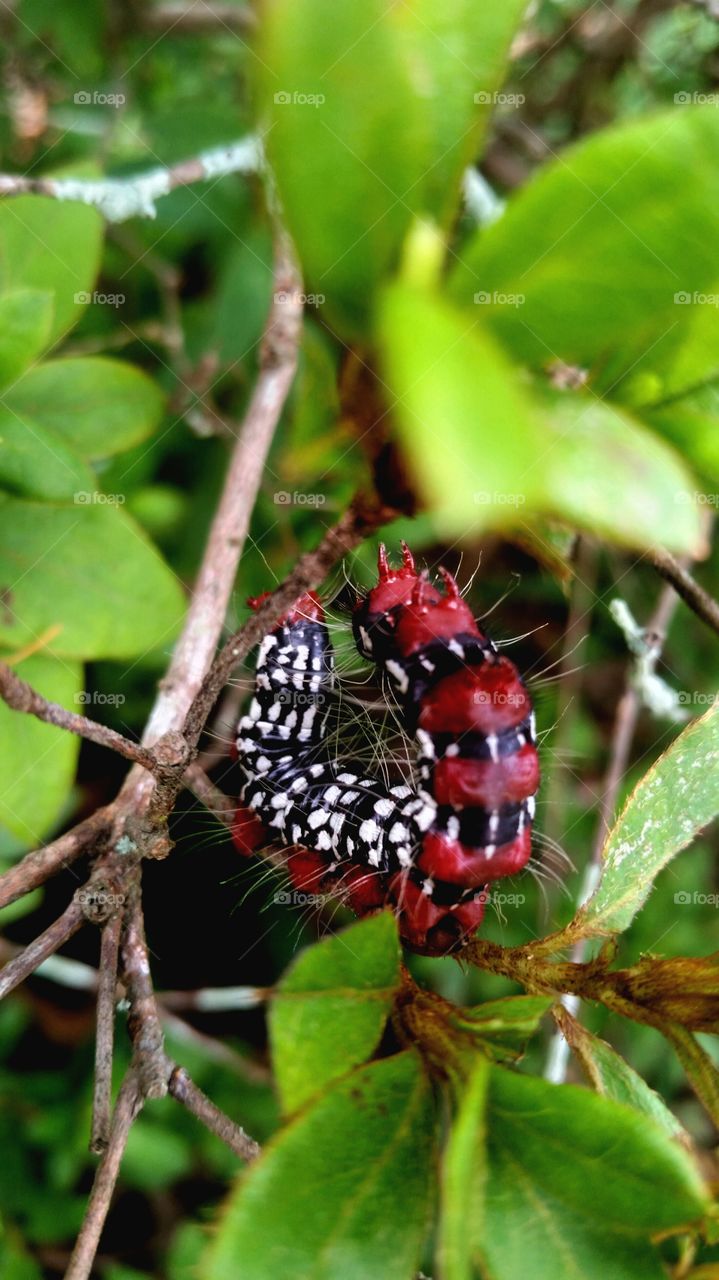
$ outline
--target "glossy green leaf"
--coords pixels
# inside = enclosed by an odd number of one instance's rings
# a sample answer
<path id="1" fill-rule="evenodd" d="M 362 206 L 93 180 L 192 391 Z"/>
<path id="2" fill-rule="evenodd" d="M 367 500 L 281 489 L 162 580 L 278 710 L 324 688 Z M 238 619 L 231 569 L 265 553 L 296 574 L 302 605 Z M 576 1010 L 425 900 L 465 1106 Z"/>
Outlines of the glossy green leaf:
<path id="1" fill-rule="evenodd" d="M 72 506 L 27 502 L 0 494 L 0 641 L 14 649 L 32 642 L 51 627 L 61 628 L 52 643 L 54 654 L 84 658 L 125 657 L 142 654 L 157 646 L 171 644 L 184 609 L 183 593 L 174 575 L 132 519 L 115 506 L 107 505 L 107 495 L 87 494 Z"/>
<path id="2" fill-rule="evenodd" d="M 562 1007 L 556 1015 L 559 1026 L 581 1066 L 588 1081 L 597 1092 L 615 1101 L 632 1107 L 653 1119 L 658 1124 L 673 1138 L 689 1141 L 681 1125 L 658 1093 L 649 1087 L 642 1078 L 611 1045 L 590 1031 Z"/>
<path id="3" fill-rule="evenodd" d="M 328 1083 L 369 1058 L 379 1042 L 399 981 L 400 952 L 395 918 L 391 912 L 384 912 L 353 925 L 303 952 L 279 983 L 270 1009 L 270 1033 L 275 1074 L 284 1110 L 293 1111 L 324 1089 Z"/>
<path id="4" fill-rule="evenodd" d="M 32 846 L 36 845 L 46 836 L 58 819 L 67 800 L 75 771 L 80 741 L 75 735 L 43 723 L 32 716 L 11 710 L 0 701 L 0 824 Z M 80 710 L 76 698 L 82 687 L 82 669 L 79 664 L 38 652 L 17 664 L 14 671 L 47 698 L 71 710 Z"/>
<path id="5" fill-rule="evenodd" d="M 471 1280 L 474 1275 L 473 1260 L 477 1255 L 485 1231 L 484 1210 L 486 1175 L 486 1113 L 489 1076 L 488 1060 L 479 1056 L 462 1089 L 457 1110 L 446 1145 L 442 1162 L 439 1255 L 443 1280 Z"/>
<path id="6" fill-rule="evenodd" d="M 486 319 L 516 355 L 542 367 L 554 358 L 591 368 L 618 351 L 620 358 L 612 363 L 611 382 L 642 352 L 680 320 L 684 308 L 675 302 L 675 295 L 709 290 L 716 274 L 715 246 L 719 232 L 719 117 L 714 107 L 671 109 L 660 115 L 594 133 L 545 166 L 511 202 L 500 220 L 473 238 L 452 276 L 454 296 L 469 304 L 478 290 L 487 294 Z M 510 293 L 524 296 L 523 306 L 511 307 L 503 299 Z"/>
<path id="7" fill-rule="evenodd" d="M 267 144 L 285 210 L 302 261 L 307 290 L 321 297 L 321 311 L 350 333 L 364 331 L 377 284 L 394 263 L 413 211 L 414 187 L 425 171 L 425 126 L 398 37 L 384 0 L 367 0 L 362 4 L 337 4 L 335 0 L 275 0 L 264 15 L 260 54 L 264 70 L 264 89 L 270 120 Z"/>
<path id="8" fill-rule="evenodd" d="M 600 879 L 594 894 L 576 916 L 571 928 L 582 936 L 602 935 L 625 930 L 646 900 L 657 873 L 719 813 L 719 708 L 713 706 L 706 714 L 689 725 L 644 776 L 627 801 L 604 846 Z"/>
<path id="9" fill-rule="evenodd" d="M 390 1276 L 395 1280 L 413 1280 L 427 1226 L 433 1186 L 435 1122 L 431 1088 L 418 1057 L 408 1051 L 356 1070 L 295 1119 L 268 1144 L 260 1158 L 242 1175 L 218 1225 L 215 1238 L 201 1270 L 204 1280 L 236 1280 L 240 1264 L 242 1280 L 275 1280 L 279 1275 L 301 1280 L 363 1280 L 376 1276 Z"/>
<path id="10" fill-rule="evenodd" d="M 29 288 L 52 292 L 54 307 L 49 339 L 53 340 L 67 331 L 87 301 L 99 268 L 103 231 L 102 218 L 96 210 L 80 203 L 60 202 L 48 197 L 30 195 L 1 201 L 0 206 L 0 291 Z"/>
<path id="11" fill-rule="evenodd" d="M 160 423 L 164 407 L 164 396 L 157 384 L 142 371 L 123 361 L 102 357 L 78 357 L 47 361 L 30 370 L 11 390 L 6 398 L 7 405 L 21 417 L 27 416 L 34 422 L 60 436 L 82 456 L 89 459 L 105 457 L 126 449 L 149 436 Z"/>
<path id="12" fill-rule="evenodd" d="M 665 1275 L 658 1254 L 649 1240 L 656 1233 L 677 1230 L 701 1218 L 708 1206 L 706 1192 L 688 1154 L 653 1121 L 627 1107 L 573 1086 L 558 1086 L 496 1067 L 491 1069 L 487 1113 L 487 1166 L 483 1237 L 476 1259 L 493 1280 L 551 1280 L 566 1275 L 575 1280 L 660 1280 Z"/>
<path id="13" fill-rule="evenodd" d="M 48 290 L 34 289 L 18 289 L 0 295 L 0 387 L 5 387 L 14 381 L 40 353 L 47 344 L 53 313 L 53 296 Z"/>
<path id="14" fill-rule="evenodd" d="M 384 378 L 396 399 L 393 408 L 411 471 L 442 535 L 470 539 L 487 527 L 530 528 L 534 515 L 550 516 L 621 543 L 639 547 L 661 543 L 675 550 L 696 551 L 701 548 L 700 510 L 690 495 L 696 484 L 674 451 L 640 424 L 602 401 L 570 392 L 533 395 L 476 316 L 421 290 L 398 284 L 387 292 L 381 325 L 385 356 Z"/>
<path id="15" fill-rule="evenodd" d="M 0 487 L 21 495 L 47 499 L 72 500 L 77 492 L 93 490 L 96 482 L 93 473 L 84 461 L 68 445 L 64 439 L 26 416 L 19 416 L 0 402 Z"/>
<path id="16" fill-rule="evenodd" d="M 510 41 L 527 7 L 526 0 L 509 0 L 501 5 L 476 4 L 476 0 L 448 0 L 440 5 L 433 0 L 411 0 L 390 10 L 401 36 L 403 50 L 417 96 L 421 102 L 429 132 L 426 154 L 426 171 L 420 185 L 424 210 L 443 222 L 452 217 L 458 206 L 463 170 L 480 155 L 482 144 L 504 75 Z"/>

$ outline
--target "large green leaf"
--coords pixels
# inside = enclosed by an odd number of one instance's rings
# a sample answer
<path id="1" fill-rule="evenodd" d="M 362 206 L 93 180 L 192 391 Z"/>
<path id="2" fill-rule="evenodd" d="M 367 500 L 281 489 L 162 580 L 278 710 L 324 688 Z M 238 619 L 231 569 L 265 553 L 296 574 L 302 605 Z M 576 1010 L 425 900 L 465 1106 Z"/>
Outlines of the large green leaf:
<path id="1" fill-rule="evenodd" d="M 22 417 L 4 406 L 0 398 L 0 487 L 22 495 L 51 499 L 72 499 L 76 493 L 95 489 L 95 478 L 89 467 L 68 445 L 64 439 L 26 416 Z"/>
<path id="2" fill-rule="evenodd" d="M 618 352 L 610 373 L 612 381 L 657 339 L 680 321 L 686 309 L 674 303 L 677 293 L 709 290 L 716 275 L 715 247 L 719 230 L 719 117 L 714 107 L 675 110 L 590 135 L 544 168 L 511 202 L 502 218 L 472 239 L 452 277 L 454 295 L 468 304 L 479 290 L 489 297 L 483 309 L 490 324 L 517 355 L 541 366 L 555 358 L 590 367 Z M 502 300 L 506 294 L 522 294 L 524 304 L 513 308 Z"/>
<path id="3" fill-rule="evenodd" d="M 599 400 L 569 392 L 532 394 L 493 337 L 480 325 L 478 317 L 417 288 L 397 284 L 387 291 L 380 329 L 384 342 L 385 380 L 396 399 L 393 407 L 410 467 L 443 536 L 471 538 L 486 527 L 530 528 L 534 516 L 551 516 L 625 544 L 641 547 L 661 542 L 675 550 L 695 551 L 701 546 L 701 516 L 691 496 L 695 483 L 671 448 L 631 418 Z"/>
<path id="4" fill-rule="evenodd" d="M 270 1010 L 270 1033 L 275 1074 L 284 1109 L 291 1112 L 324 1089 L 328 1083 L 369 1058 L 379 1041 L 399 982 L 400 953 L 395 917 L 385 911 L 338 933 L 303 952 L 278 985 Z"/>
<path id="5" fill-rule="evenodd" d="M 569 929 L 583 936 L 602 935 L 625 930 L 646 900 L 657 873 L 719 813 L 719 708 L 713 706 L 705 715 L 690 724 L 644 776 L 628 800 L 619 818 L 608 836 L 603 850 L 601 876 L 594 894 L 578 913 Z M 683 889 L 676 901 L 683 902 L 689 891 Z"/>
<path id="6" fill-rule="evenodd" d="M 15 380 L 46 346 L 49 335 L 53 311 L 53 299 L 50 291 L 37 289 L 18 289 L 0 295 L 0 388 Z"/>
<path id="7" fill-rule="evenodd" d="M 469 1280 L 471 1262 L 490 1280 L 554 1280 L 558 1276 L 573 1280 L 660 1280 L 665 1275 L 658 1254 L 649 1241 L 656 1234 L 677 1230 L 699 1220 L 708 1209 L 708 1197 L 690 1157 L 657 1123 L 628 1107 L 573 1086 L 559 1086 L 491 1066 L 485 1112 L 481 1076 L 470 1082 L 448 1147 L 441 1232 L 449 1280 Z M 464 1239 L 457 1226 L 460 1212 L 467 1226 Z"/>
<path id="8" fill-rule="evenodd" d="M 50 627 L 61 628 L 53 642 L 53 651 L 59 655 L 89 658 L 133 656 L 171 642 L 183 611 L 183 596 L 177 580 L 134 521 L 117 507 L 94 501 L 97 496 L 89 493 L 73 506 L 27 502 L 0 494 L 0 640 L 14 649 L 32 642 Z"/>
<path id="9" fill-rule="evenodd" d="M 409 1051 L 359 1069 L 331 1089 L 272 1140 L 259 1158 L 241 1178 L 226 1207 L 201 1274 L 208 1280 L 271 1280 L 290 1276 L 295 1280 L 362 1280 L 386 1275 L 394 1280 L 413 1280 L 427 1225 L 434 1175 L 433 1144 L 435 1125 L 431 1088 L 418 1058 Z"/>
<path id="10" fill-rule="evenodd" d="M 443 223 L 454 215 L 459 198 L 461 179 L 465 167 L 477 158 L 504 73 L 510 41 L 527 6 L 527 0 L 509 0 L 501 5 L 476 4 L 476 0 L 409 0 L 389 10 L 401 33 L 403 52 L 428 125 L 426 168 L 420 187 L 423 208 Z"/>
<path id="11" fill-rule="evenodd" d="M 80 741 L 75 735 L 43 723 L 34 717 L 11 710 L 0 700 L 0 824 L 31 845 L 38 844 L 56 822 L 66 802 L 74 774 Z M 25 659 L 14 667 L 15 672 L 47 698 L 71 710 L 82 710 L 76 703 L 76 696 L 82 688 L 82 667 L 77 663 L 38 653 Z"/>
<path id="12" fill-rule="evenodd" d="M 101 357 L 79 357 L 48 361 L 30 370 L 6 395 L 5 404 L 21 417 L 25 417 L 59 435 L 85 458 L 102 458 L 126 449 L 147 437 L 159 424 L 164 406 L 164 396 L 157 384 L 142 371 L 123 361 Z"/>
<path id="13" fill-rule="evenodd" d="M 103 227 L 102 218 L 96 210 L 78 203 L 60 202 L 48 197 L 31 195 L 0 201 L 0 291 L 29 288 L 52 292 L 54 303 L 53 319 L 49 334 L 50 341 L 62 335 L 76 319 L 93 285 L 99 268 Z"/>
<path id="14" fill-rule="evenodd" d="M 391 268 L 412 214 L 413 189 L 425 170 L 423 111 L 414 93 L 394 23 L 389 18 L 385 0 L 367 0 L 362 4 L 337 4 L 335 0 L 276 0 L 266 9 L 260 48 L 270 125 L 266 142 L 285 210 L 302 261 L 308 289 L 326 299 L 326 313 L 350 331 L 363 332 L 376 283 Z"/>

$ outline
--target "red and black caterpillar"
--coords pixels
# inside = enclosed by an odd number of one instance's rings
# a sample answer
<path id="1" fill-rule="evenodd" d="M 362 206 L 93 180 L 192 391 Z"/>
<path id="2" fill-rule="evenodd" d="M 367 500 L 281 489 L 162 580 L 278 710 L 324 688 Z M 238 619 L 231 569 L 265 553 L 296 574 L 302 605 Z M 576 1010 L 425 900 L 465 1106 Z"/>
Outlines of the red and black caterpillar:
<path id="1" fill-rule="evenodd" d="M 353 626 L 358 651 L 385 671 L 402 709 L 405 728 L 418 742 L 418 787 L 391 786 L 367 776 L 361 764 L 330 759 L 324 736 L 334 681 L 334 658 L 321 604 L 314 592 L 303 596 L 259 647 L 255 693 L 248 711 L 239 722 L 237 745 L 243 783 L 234 839 L 244 853 L 274 839 L 292 847 L 287 869 L 296 888 L 311 892 L 336 893 L 359 915 L 391 903 L 397 913 L 402 941 L 417 951 L 436 955 L 451 951 L 482 922 L 488 882 L 518 872 L 530 859 L 531 831 L 539 772 L 531 698 L 516 668 L 479 629 L 452 576 L 442 569 L 443 594 L 416 570 L 410 550 L 403 544 L 403 567 L 391 569 L 383 546 L 379 554 L 379 582 L 355 608 Z"/>

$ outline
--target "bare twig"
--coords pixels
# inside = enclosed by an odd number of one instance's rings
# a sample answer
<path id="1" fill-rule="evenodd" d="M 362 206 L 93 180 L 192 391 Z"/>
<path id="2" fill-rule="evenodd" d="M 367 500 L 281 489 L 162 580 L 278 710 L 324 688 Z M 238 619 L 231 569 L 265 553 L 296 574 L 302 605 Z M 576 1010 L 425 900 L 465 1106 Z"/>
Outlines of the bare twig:
<path id="1" fill-rule="evenodd" d="M 0 1000 L 33 973 L 42 962 L 55 952 L 83 925 L 85 918 L 81 903 L 73 901 L 59 918 L 34 940 L 18 955 L 7 963 L 0 973 Z"/>
<path id="2" fill-rule="evenodd" d="M 701 587 L 678 560 L 666 550 L 657 548 L 650 552 L 648 558 L 657 570 L 674 588 L 676 592 L 684 601 L 710 628 L 719 633 L 719 603 Z"/>
<path id="3" fill-rule="evenodd" d="M 164 1050 L 164 1040 L 152 984 L 141 905 L 139 883 L 134 886 L 128 908 L 124 938 L 122 944 L 123 971 L 130 1001 L 128 1025 L 134 1051 L 134 1062 L 143 1098 L 158 1098 L 166 1095 L 171 1067 Z"/>
<path id="4" fill-rule="evenodd" d="M 169 1093 L 193 1114 L 212 1132 L 219 1138 L 242 1160 L 250 1161 L 260 1154 L 260 1147 L 244 1130 L 216 1107 L 191 1079 L 183 1067 L 175 1067 L 169 1082 Z"/>
<path id="5" fill-rule="evenodd" d="M 113 1115 L 108 1144 L 97 1170 L 86 1214 L 66 1272 L 64 1280 L 89 1280 L 94 1260 L 118 1176 L 130 1129 L 142 1105 L 142 1095 L 135 1072 L 130 1068 L 120 1090 Z"/>
<path id="6" fill-rule="evenodd" d="M 60 705 L 45 698 L 28 683 L 20 678 L 4 663 L 0 662 L 0 696 L 11 709 L 20 713 L 30 714 L 44 722 L 58 727 L 112 750 L 151 771 L 157 766 L 152 753 L 139 744 L 134 743 L 114 730 L 90 719 L 83 715 L 71 712 Z"/>
<path id="7" fill-rule="evenodd" d="M 117 911 L 105 924 L 102 933 L 97 996 L 96 1021 L 95 1069 L 92 1122 L 90 1150 L 96 1154 L 101 1154 L 106 1148 L 109 1141 L 115 1018 L 117 988 L 120 933 L 122 926 L 122 911 Z"/>
<path id="8" fill-rule="evenodd" d="M 111 805 L 97 810 L 55 841 L 26 855 L 21 861 L 0 876 L 0 908 L 7 906 L 43 884 L 49 879 L 70 865 L 105 837 L 111 827 L 113 810 Z"/>

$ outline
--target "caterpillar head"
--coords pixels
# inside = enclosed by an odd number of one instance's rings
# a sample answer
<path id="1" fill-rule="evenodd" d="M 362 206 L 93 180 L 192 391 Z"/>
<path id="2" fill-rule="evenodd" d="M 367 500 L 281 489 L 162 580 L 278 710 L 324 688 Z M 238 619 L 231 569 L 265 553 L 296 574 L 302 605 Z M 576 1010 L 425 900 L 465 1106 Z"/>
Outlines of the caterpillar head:
<path id="1" fill-rule="evenodd" d="M 378 583 L 361 602 L 353 615 L 353 628 L 357 646 L 362 656 L 378 661 L 385 654 L 391 645 L 397 619 L 397 614 L 409 604 L 420 582 L 424 584 L 425 591 L 438 600 L 439 595 L 426 579 L 418 575 L 412 553 L 406 543 L 402 542 L 402 566 L 396 569 L 390 565 L 384 544 L 380 545 L 378 555 Z"/>

